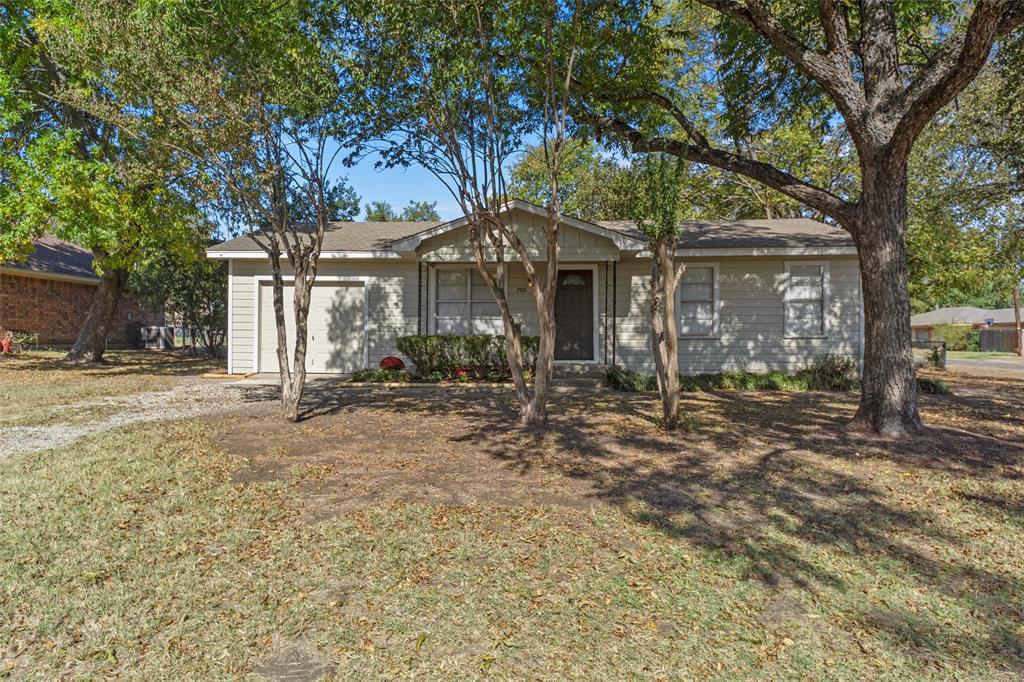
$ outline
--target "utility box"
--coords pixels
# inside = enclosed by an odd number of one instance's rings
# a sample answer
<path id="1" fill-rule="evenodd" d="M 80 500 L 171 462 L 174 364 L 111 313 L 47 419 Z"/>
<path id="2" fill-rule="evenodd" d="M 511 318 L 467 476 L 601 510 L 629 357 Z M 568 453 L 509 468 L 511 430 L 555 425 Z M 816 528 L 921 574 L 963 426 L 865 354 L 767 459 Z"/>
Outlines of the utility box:
<path id="1" fill-rule="evenodd" d="M 141 328 L 142 340 L 142 345 L 144 349 L 170 350 L 175 347 L 175 331 L 173 326 L 145 326 Z"/>

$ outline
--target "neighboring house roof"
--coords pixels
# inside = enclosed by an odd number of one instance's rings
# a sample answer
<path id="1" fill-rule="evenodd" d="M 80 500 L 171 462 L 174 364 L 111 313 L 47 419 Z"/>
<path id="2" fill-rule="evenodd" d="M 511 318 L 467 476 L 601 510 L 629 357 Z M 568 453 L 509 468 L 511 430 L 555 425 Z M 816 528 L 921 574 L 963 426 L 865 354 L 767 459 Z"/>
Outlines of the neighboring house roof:
<path id="1" fill-rule="evenodd" d="M 911 326 L 933 326 L 943 324 L 983 325 L 990 319 L 996 324 L 1013 324 L 1015 320 L 1013 308 L 993 309 L 986 309 L 970 306 L 942 308 L 911 316 Z"/>
<path id="2" fill-rule="evenodd" d="M 802 219 L 696 221 L 684 221 L 679 249 L 737 249 L 755 251 L 759 249 L 800 249 L 817 248 L 837 249 L 854 254 L 855 245 L 849 234 L 842 230 L 817 221 Z M 397 222 L 346 222 L 330 223 L 324 237 L 322 252 L 354 253 L 363 252 L 368 256 L 397 257 L 396 251 L 412 251 L 424 240 L 458 228 L 466 223 L 465 217 L 449 221 Z M 621 248 L 640 251 L 646 247 L 647 237 L 636 228 L 635 222 L 622 220 L 590 222 L 564 215 L 565 223 L 609 238 Z M 209 256 L 230 258 L 234 254 L 261 252 L 249 234 L 214 246 L 207 250 Z M 520 200 L 511 200 L 506 206 L 542 215 L 547 212 L 545 208 Z"/>
<path id="3" fill-rule="evenodd" d="M 27 275 L 98 282 L 99 278 L 93 268 L 93 256 L 90 251 L 78 245 L 58 239 L 49 235 L 45 235 L 34 241 L 34 251 L 21 261 L 4 261 L 0 264 L 5 270 L 17 272 L 21 271 Z"/>

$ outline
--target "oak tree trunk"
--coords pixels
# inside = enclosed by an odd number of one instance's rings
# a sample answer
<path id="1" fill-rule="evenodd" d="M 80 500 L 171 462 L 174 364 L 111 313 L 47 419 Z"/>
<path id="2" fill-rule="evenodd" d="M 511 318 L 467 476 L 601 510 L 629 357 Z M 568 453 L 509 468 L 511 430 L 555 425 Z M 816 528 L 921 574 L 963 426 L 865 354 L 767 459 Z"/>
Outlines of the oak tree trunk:
<path id="1" fill-rule="evenodd" d="M 851 426 L 894 437 L 900 437 L 921 432 L 924 428 L 916 405 L 917 389 L 911 342 L 907 252 L 905 235 L 907 184 L 907 164 L 866 159 L 862 163 L 863 189 L 858 222 L 855 232 L 860 262 L 864 312 L 864 363 L 860 404 Z"/>
<path id="2" fill-rule="evenodd" d="M 101 362 L 105 351 L 107 338 L 112 320 L 125 288 L 128 278 L 128 271 L 121 269 L 107 268 L 101 277 L 85 320 L 71 348 L 63 360 L 72 363 Z"/>

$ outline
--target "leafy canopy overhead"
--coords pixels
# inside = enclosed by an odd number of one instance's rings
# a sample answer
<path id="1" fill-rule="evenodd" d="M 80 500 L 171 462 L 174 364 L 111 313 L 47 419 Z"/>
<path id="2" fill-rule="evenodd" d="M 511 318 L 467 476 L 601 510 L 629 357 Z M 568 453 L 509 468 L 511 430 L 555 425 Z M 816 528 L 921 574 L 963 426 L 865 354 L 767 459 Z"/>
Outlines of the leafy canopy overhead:
<path id="1" fill-rule="evenodd" d="M 101 94 L 106 86 L 91 69 L 80 68 L 72 48 L 79 36 L 83 10 L 76 4 L 57 2 L 5 3 L 0 9 L 0 143 L 0 258 L 18 258 L 30 250 L 32 241 L 47 232 L 93 250 L 98 268 L 133 268 L 157 252 L 171 252 L 188 257 L 193 233 L 203 225 L 195 205 L 195 198 L 175 161 L 143 141 L 126 134 L 118 126 L 93 115 L 80 101 Z"/>

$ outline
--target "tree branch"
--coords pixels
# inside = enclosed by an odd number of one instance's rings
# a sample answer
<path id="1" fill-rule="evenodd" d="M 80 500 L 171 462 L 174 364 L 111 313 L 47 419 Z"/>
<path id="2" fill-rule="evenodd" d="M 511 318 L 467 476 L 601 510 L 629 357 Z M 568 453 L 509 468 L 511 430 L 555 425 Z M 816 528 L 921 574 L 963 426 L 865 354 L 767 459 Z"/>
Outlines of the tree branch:
<path id="1" fill-rule="evenodd" d="M 860 55 L 864 70 L 864 89 L 868 107 L 874 112 L 890 109 L 893 101 L 898 98 L 902 90 L 899 74 L 899 56 L 898 33 L 896 22 L 895 9 L 891 0 L 862 0 L 860 15 L 861 24 L 860 39 Z"/>
<path id="2" fill-rule="evenodd" d="M 1024 24 L 1024 2 L 1005 0 L 979 0 L 964 31 L 948 39 L 942 47 L 923 69 L 921 73 L 905 90 L 899 102 L 900 118 L 891 139 L 898 145 L 896 152 L 906 154 L 929 120 L 971 82 L 984 65 L 997 37 L 1005 35 Z"/>
<path id="3" fill-rule="evenodd" d="M 856 126 L 865 108 L 864 97 L 853 75 L 849 60 L 848 49 L 838 49 L 845 44 L 845 23 L 832 0 L 824 3 L 821 16 L 829 50 L 826 54 L 819 53 L 790 34 L 776 17 L 772 16 L 761 0 L 747 0 L 743 6 L 735 0 L 696 0 L 700 3 L 725 15 L 747 26 L 766 39 L 797 68 L 826 91 L 836 103 L 849 125 Z M 851 132 L 857 132 L 851 126 Z"/>
<path id="4" fill-rule="evenodd" d="M 769 164 L 709 146 L 699 146 L 672 138 L 647 136 L 625 121 L 611 117 L 582 113 L 577 114 L 578 119 L 589 123 L 599 130 L 611 132 L 628 144 L 634 152 L 660 152 L 747 176 L 772 188 L 833 218 L 852 234 L 856 229 L 858 211 L 857 206 L 821 188 L 803 181 Z"/>

